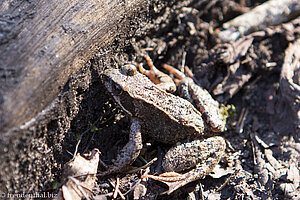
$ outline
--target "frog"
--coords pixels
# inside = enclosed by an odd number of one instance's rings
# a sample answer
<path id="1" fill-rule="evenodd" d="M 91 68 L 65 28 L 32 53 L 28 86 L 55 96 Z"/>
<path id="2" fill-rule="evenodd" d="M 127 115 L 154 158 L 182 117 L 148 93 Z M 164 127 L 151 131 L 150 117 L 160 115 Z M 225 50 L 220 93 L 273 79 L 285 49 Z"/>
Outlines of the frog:
<path id="1" fill-rule="evenodd" d="M 178 94 L 185 99 L 192 103 L 201 113 L 203 118 L 213 132 L 221 132 L 225 131 L 226 127 L 226 116 L 222 115 L 222 110 L 218 108 L 220 107 L 218 102 L 212 98 L 208 91 L 199 86 L 199 85 L 195 79 L 193 79 L 193 74 L 187 66 L 183 68 L 187 72 L 188 76 L 183 72 L 177 69 L 170 65 L 166 64 L 162 64 L 162 67 L 167 71 L 175 76 L 173 79 L 168 75 L 162 72 L 155 67 L 150 57 L 145 53 L 144 57 L 147 63 L 151 70 L 146 70 L 140 62 L 138 67 L 141 73 L 145 74 L 152 82 L 165 91 L 173 93 L 178 87 Z"/>
<path id="2" fill-rule="evenodd" d="M 168 144 L 175 145 L 169 149 L 165 155 L 162 164 L 163 168 L 166 172 L 158 176 L 146 174 L 141 178 L 151 178 L 167 184 L 169 188 L 165 193 L 170 194 L 179 188 L 187 184 L 196 180 L 201 179 L 208 175 L 219 162 L 225 152 L 226 144 L 225 139 L 220 136 L 214 136 L 214 128 L 209 127 L 210 123 L 205 122 L 201 113 L 190 101 L 170 93 L 156 85 L 145 75 L 137 71 L 136 67 L 130 63 L 120 68 L 111 68 L 107 69 L 102 73 L 101 78 L 103 84 L 112 98 L 116 103 L 131 119 L 129 138 L 128 143 L 124 146 L 111 166 L 105 171 L 100 173 L 101 176 L 121 172 L 127 167 L 134 162 L 139 155 L 142 148 L 142 135 L 145 134 L 157 141 Z M 224 131 L 225 124 L 221 122 L 223 125 L 217 126 L 222 128 L 219 132 Z"/>

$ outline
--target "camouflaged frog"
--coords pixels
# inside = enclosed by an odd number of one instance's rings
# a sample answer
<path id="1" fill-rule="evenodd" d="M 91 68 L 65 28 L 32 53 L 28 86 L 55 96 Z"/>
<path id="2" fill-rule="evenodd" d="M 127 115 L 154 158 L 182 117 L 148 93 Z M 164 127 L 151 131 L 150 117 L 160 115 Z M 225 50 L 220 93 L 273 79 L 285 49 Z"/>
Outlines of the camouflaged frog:
<path id="1" fill-rule="evenodd" d="M 166 183 L 169 187 L 168 194 L 188 183 L 205 177 L 217 164 L 224 153 L 226 145 L 225 141 L 222 137 L 216 136 L 210 137 L 213 132 L 223 132 L 225 129 L 225 123 L 221 114 L 218 109 L 218 103 L 211 98 L 211 96 L 201 95 L 205 99 L 203 104 L 208 104 L 212 103 L 212 109 L 216 117 L 206 117 L 205 122 L 202 117 L 204 114 L 210 116 L 206 107 L 211 107 L 210 105 L 201 106 L 203 114 L 195 108 L 191 102 L 182 98 L 169 93 L 152 83 L 150 79 L 136 70 L 135 66 L 131 65 L 127 65 L 119 69 L 106 69 L 102 75 L 102 82 L 115 101 L 131 118 L 131 123 L 129 141 L 123 148 L 112 166 L 100 175 L 106 175 L 112 173 L 120 172 L 134 161 L 138 156 L 142 148 L 142 134 L 146 134 L 158 141 L 165 143 L 176 144 L 166 154 L 163 160 L 163 168 L 167 172 L 158 176 L 148 175 L 144 176 Z M 186 139 L 193 139 L 191 142 L 177 143 Z M 187 85 L 190 81 L 182 80 L 183 85 Z M 184 170 L 190 170 L 183 174 L 177 173 Z M 189 88 L 196 87 L 196 90 L 201 87 L 193 85 Z M 217 119 L 215 123 L 213 118 Z M 210 127 L 212 123 L 214 127 Z"/>

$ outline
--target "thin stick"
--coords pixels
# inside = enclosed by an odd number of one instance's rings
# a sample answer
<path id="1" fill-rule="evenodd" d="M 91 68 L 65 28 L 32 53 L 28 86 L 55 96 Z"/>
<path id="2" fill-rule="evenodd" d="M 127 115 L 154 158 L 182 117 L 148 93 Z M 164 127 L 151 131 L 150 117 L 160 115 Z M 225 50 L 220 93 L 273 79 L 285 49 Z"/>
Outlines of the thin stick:
<path id="1" fill-rule="evenodd" d="M 116 197 L 117 197 L 120 183 L 119 177 L 117 177 L 116 184 L 113 195 L 114 200 Z"/>
<path id="2" fill-rule="evenodd" d="M 151 165 L 157 160 L 157 157 L 156 157 L 150 161 L 146 164 L 138 168 L 127 171 L 126 173 L 134 173 Z"/>
<path id="3" fill-rule="evenodd" d="M 184 51 L 182 57 L 182 62 L 180 70 L 183 74 L 185 70 L 186 69 L 184 69 L 186 61 L 186 53 L 187 55 L 186 51 Z"/>
<path id="4" fill-rule="evenodd" d="M 75 184 L 78 188 L 83 196 L 87 199 L 89 200 L 90 199 L 83 189 L 78 180 L 70 176 L 71 177 L 67 177 L 74 183 L 75 183 Z M 90 190 L 88 191 L 93 192 L 91 190 L 85 187 L 85 189 Z"/>
<path id="5" fill-rule="evenodd" d="M 217 192 L 224 188 L 227 184 L 232 178 L 232 177 L 237 175 L 240 171 L 240 169 L 239 169 L 236 171 L 227 178 L 226 181 L 215 191 Z"/>

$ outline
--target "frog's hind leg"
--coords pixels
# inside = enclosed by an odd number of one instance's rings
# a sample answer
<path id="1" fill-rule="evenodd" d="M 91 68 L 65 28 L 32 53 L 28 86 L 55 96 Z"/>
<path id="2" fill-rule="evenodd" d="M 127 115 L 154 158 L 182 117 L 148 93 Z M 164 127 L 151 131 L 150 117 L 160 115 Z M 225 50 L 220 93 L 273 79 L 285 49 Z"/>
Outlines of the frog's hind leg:
<path id="1" fill-rule="evenodd" d="M 145 178 L 151 178 L 162 182 L 168 185 L 169 189 L 165 193 L 170 194 L 179 188 L 193 181 L 204 178 L 208 174 L 212 171 L 214 167 L 218 164 L 225 151 L 226 145 L 225 140 L 221 137 L 216 136 L 203 140 L 197 140 L 187 143 L 177 145 L 171 148 L 167 153 L 163 164 L 166 171 L 172 171 L 161 174 L 160 176 L 148 175 L 142 176 Z M 182 167 L 187 167 L 190 165 L 195 168 L 188 172 L 183 174 L 178 173 L 173 171 L 183 171 Z M 177 153 L 180 152 L 180 155 Z"/>
<path id="2" fill-rule="evenodd" d="M 118 155 L 116 159 L 116 160 L 113 161 L 113 165 L 109 165 L 106 167 L 110 168 L 106 171 L 98 173 L 98 175 L 103 176 L 114 173 L 120 172 L 126 168 L 133 162 L 134 162 L 139 155 L 142 148 L 142 144 L 141 127 L 140 123 L 137 119 L 133 118 L 132 117 L 131 123 L 129 139 L 129 142 L 123 147 L 121 151 Z"/>
<path id="3" fill-rule="evenodd" d="M 219 103 L 213 99 L 209 92 L 201 88 L 197 82 L 197 81 L 190 72 L 188 72 L 189 76 L 187 76 L 182 72 L 175 68 L 166 64 L 161 65 L 167 70 L 176 76 L 181 81 L 177 82 L 179 95 L 184 98 L 196 106 L 196 107 L 201 113 L 204 119 L 209 126 L 211 131 L 216 132 L 224 132 L 226 129 L 226 117 L 222 113 Z M 185 68 L 185 72 L 189 70 L 188 68 Z"/>

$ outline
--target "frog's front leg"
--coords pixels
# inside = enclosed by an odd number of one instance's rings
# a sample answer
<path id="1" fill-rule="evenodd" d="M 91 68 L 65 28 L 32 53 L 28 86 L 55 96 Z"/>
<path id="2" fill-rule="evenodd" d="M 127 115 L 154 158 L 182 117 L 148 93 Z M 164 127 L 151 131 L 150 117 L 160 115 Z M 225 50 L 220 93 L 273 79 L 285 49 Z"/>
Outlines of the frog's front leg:
<path id="1" fill-rule="evenodd" d="M 113 161 L 113 165 L 109 166 L 108 165 L 109 169 L 106 171 L 102 172 L 98 175 L 103 176 L 108 175 L 108 174 L 120 172 L 126 168 L 133 162 L 134 162 L 139 155 L 142 148 L 142 143 L 141 128 L 140 121 L 136 118 L 132 118 L 131 121 L 130 133 L 129 138 L 129 142 L 123 147 L 121 151 L 118 155 L 115 161 Z"/>
<path id="2" fill-rule="evenodd" d="M 208 174 L 212 171 L 212 170 L 218 163 L 223 155 L 225 151 L 226 145 L 225 140 L 221 137 L 217 136 L 202 140 L 195 140 L 191 142 L 180 144 L 173 147 L 167 152 L 163 161 L 163 165 L 164 171 L 169 171 L 158 176 L 149 175 L 145 175 L 144 178 L 151 178 L 162 182 L 168 185 L 169 190 L 165 192 L 169 194 L 177 189 L 193 181 L 204 178 Z M 176 173 L 190 168 L 193 167 L 195 168 L 184 174 Z"/>

